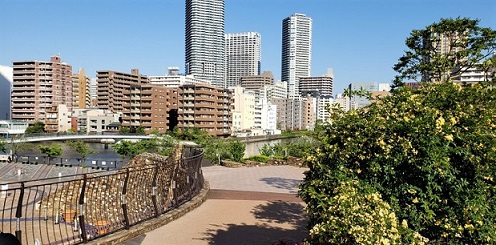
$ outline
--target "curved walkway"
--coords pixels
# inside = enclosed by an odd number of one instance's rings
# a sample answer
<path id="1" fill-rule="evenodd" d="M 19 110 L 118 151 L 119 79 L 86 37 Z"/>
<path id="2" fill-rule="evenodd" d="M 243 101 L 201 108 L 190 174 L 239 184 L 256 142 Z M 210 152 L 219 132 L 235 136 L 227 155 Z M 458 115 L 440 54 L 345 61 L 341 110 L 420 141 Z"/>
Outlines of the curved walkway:
<path id="1" fill-rule="evenodd" d="M 287 166 L 248 167 L 244 168 L 227 168 L 219 166 L 202 167 L 205 178 L 210 183 L 210 192 L 206 200 L 202 205 L 174 221 L 157 229 L 127 241 L 124 245 L 187 244 L 270 244 L 279 239 L 290 237 L 300 242 L 308 233 L 306 227 L 307 221 L 304 212 L 304 204 L 296 195 L 298 190 L 297 185 L 303 178 L 303 173 L 307 169 Z"/>

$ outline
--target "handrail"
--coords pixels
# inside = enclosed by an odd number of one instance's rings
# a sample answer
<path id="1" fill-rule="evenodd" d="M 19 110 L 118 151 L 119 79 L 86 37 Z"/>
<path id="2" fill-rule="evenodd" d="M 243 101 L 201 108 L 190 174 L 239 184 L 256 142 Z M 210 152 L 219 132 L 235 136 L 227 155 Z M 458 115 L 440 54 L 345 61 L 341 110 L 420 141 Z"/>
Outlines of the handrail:
<path id="1" fill-rule="evenodd" d="M 203 187 L 204 180 L 201 169 L 201 162 L 203 155 L 202 149 L 184 146 L 183 153 L 180 159 L 164 158 L 150 155 L 152 164 L 138 165 L 131 165 L 120 170 L 109 171 L 97 173 L 73 175 L 47 179 L 16 182 L 1 185 L 0 200 L 1 215 L 0 220 L 0 231 L 15 234 L 23 244 L 78 244 L 85 243 L 114 232 L 132 227 L 144 221 L 155 218 L 178 207 L 198 194 Z"/>

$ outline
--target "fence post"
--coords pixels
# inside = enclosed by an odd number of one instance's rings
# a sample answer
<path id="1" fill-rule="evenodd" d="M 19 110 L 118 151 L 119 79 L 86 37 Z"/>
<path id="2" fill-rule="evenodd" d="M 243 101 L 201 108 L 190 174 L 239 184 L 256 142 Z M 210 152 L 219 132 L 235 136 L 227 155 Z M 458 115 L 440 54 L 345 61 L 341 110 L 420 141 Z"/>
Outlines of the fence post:
<path id="1" fill-rule="evenodd" d="M 22 232 L 20 228 L 20 219 L 22 216 L 22 206 L 24 194 L 24 190 L 25 186 L 24 187 L 24 182 L 21 182 L 20 194 L 16 211 L 16 228 L 15 235 L 21 244 L 22 244 Z"/>
<path id="2" fill-rule="evenodd" d="M 157 202 L 156 191 L 157 193 L 157 185 L 158 169 L 158 165 L 159 164 L 155 163 L 153 180 L 152 181 L 152 197 L 151 195 L 153 205 L 154 207 L 155 213 L 155 217 L 157 217 L 159 216 L 159 212 Z"/>
<path id="3" fill-rule="evenodd" d="M 79 203 L 78 201 L 79 207 L 79 224 L 81 231 L 81 237 L 84 243 L 86 243 L 88 241 L 86 233 L 85 220 L 84 221 L 85 211 L 85 191 L 87 183 L 87 174 L 84 174 L 83 177 L 83 181 L 81 191 L 79 198 Z"/>
<path id="4" fill-rule="evenodd" d="M 129 178 L 129 168 L 126 168 L 126 173 L 124 181 L 122 193 L 121 198 L 122 208 L 124 217 L 125 225 L 125 229 L 129 229 L 130 225 L 129 224 L 129 219 L 128 215 L 126 194 L 127 190 L 127 186 Z"/>

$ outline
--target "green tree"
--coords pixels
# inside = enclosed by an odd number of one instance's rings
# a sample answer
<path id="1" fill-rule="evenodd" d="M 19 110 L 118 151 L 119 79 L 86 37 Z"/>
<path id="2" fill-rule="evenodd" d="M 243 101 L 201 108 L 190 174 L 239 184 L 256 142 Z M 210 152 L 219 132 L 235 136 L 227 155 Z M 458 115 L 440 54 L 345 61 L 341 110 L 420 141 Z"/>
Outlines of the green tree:
<path id="1" fill-rule="evenodd" d="M 130 134 L 130 132 L 131 132 L 129 127 L 125 127 L 121 126 L 119 129 L 119 134 Z"/>
<path id="2" fill-rule="evenodd" d="M 494 54 L 496 47 L 496 31 L 489 28 L 483 28 L 479 26 L 479 20 L 459 17 L 455 19 L 441 19 L 439 23 L 434 23 L 420 30 L 413 30 L 410 35 L 406 40 L 406 45 L 408 49 L 405 53 L 394 66 L 393 69 L 399 73 L 394 82 L 395 87 L 401 85 L 403 80 L 430 81 L 434 81 L 449 80 L 472 68 L 488 72 L 495 69 L 496 63 L 496 58 Z M 444 51 L 441 51 L 442 41 L 448 41 Z"/>
<path id="3" fill-rule="evenodd" d="M 241 162 L 245 153 L 246 145 L 240 141 L 238 140 L 229 140 L 227 145 L 227 149 L 230 155 L 230 159 L 237 162 Z"/>
<path id="4" fill-rule="evenodd" d="M 348 239 L 344 230 L 352 231 L 361 219 L 353 219 L 345 225 L 333 217 L 342 217 L 343 208 L 353 209 L 353 205 L 343 206 L 337 210 L 335 205 L 341 192 L 335 189 L 354 179 L 359 185 L 355 191 L 350 191 L 360 200 L 374 193 L 390 207 L 388 213 L 394 213 L 398 223 L 406 223 L 411 232 L 400 235 L 403 242 L 426 238 L 432 243 L 455 244 L 488 244 L 496 242 L 496 181 L 496 118 L 496 91 L 493 83 L 482 83 L 463 85 L 459 83 L 444 82 L 440 83 L 424 83 L 418 91 L 400 87 L 392 96 L 387 97 L 363 110 L 353 110 L 343 114 L 333 115 L 332 123 L 324 126 L 324 132 L 318 135 L 322 144 L 314 155 L 307 157 L 309 169 L 301 186 L 299 195 L 306 202 L 310 219 L 309 225 L 313 231 L 311 240 L 317 243 L 321 238 L 335 234 L 343 234 L 343 239 Z M 357 201 L 357 212 L 369 212 L 380 206 L 367 202 Z M 373 236 L 382 230 L 368 229 L 359 232 L 366 232 Z M 340 198 L 350 198 L 347 193 Z"/>
<path id="5" fill-rule="evenodd" d="M 48 157 L 48 164 L 50 164 L 50 159 L 53 157 L 62 155 L 62 149 L 60 145 L 55 143 L 53 143 L 49 145 L 48 146 L 44 145 L 37 146 L 42 154 L 46 154 Z"/>
<path id="6" fill-rule="evenodd" d="M 83 161 L 84 163 L 85 161 L 87 156 L 91 154 L 95 154 L 97 152 L 91 148 L 88 144 L 80 140 L 77 141 L 66 141 L 65 143 L 71 148 L 77 152 L 81 157 Z"/>
<path id="7" fill-rule="evenodd" d="M 9 147 L 11 149 L 14 156 L 15 157 L 19 154 L 17 153 L 33 148 L 32 144 L 25 142 L 23 142 L 21 141 L 23 137 L 22 135 L 15 135 L 10 138 Z"/>
<path id="8" fill-rule="evenodd" d="M 144 126 L 140 126 L 136 128 L 136 134 L 140 134 L 142 135 L 146 134 L 146 131 Z"/>
<path id="9" fill-rule="evenodd" d="M 7 143 L 2 139 L 0 139 L 0 151 L 4 152 L 5 154 L 7 151 Z"/>
<path id="10" fill-rule="evenodd" d="M 28 126 L 25 131 L 25 134 L 31 134 L 44 133 L 45 131 L 45 124 L 39 120 L 32 125 Z"/>
<path id="11" fill-rule="evenodd" d="M 138 155 L 144 152 L 157 152 L 158 150 L 157 145 L 157 138 L 152 138 L 154 139 L 142 140 L 135 142 L 130 141 L 126 140 L 122 140 L 112 145 L 113 148 L 116 152 L 118 154 L 124 159 L 128 158 L 130 159 L 137 155 Z"/>

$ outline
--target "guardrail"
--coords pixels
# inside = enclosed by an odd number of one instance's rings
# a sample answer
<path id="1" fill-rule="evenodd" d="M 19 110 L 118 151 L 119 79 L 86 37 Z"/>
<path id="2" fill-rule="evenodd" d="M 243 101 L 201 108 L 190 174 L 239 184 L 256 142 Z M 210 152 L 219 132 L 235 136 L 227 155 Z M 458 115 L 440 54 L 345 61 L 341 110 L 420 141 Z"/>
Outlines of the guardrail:
<path id="1" fill-rule="evenodd" d="M 1 185 L 0 196 L 0 204 L 2 208 L 0 220 L 0 231 L 14 234 L 24 244 L 78 244 L 87 242 L 117 231 L 129 228 L 144 221 L 152 219 L 173 209 L 190 200 L 199 193 L 203 186 L 204 181 L 201 169 L 201 163 L 203 152 L 201 148 L 184 147 L 180 159 L 175 161 L 172 157 L 165 160 L 158 157 L 146 160 L 149 164 L 126 167 L 120 170 L 78 175 L 74 175 L 47 179 L 8 183 Z"/>
<path id="2" fill-rule="evenodd" d="M 101 159 L 85 158 L 87 159 L 79 158 L 74 158 L 52 157 L 36 155 L 15 155 L 11 157 L 9 156 L 6 161 L 5 159 L 0 159 L 0 162 L 16 162 L 18 163 L 35 165 L 42 164 L 48 164 L 56 166 L 69 167 L 84 167 L 102 169 L 110 170 L 121 169 L 124 163 L 123 159 Z"/>

